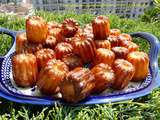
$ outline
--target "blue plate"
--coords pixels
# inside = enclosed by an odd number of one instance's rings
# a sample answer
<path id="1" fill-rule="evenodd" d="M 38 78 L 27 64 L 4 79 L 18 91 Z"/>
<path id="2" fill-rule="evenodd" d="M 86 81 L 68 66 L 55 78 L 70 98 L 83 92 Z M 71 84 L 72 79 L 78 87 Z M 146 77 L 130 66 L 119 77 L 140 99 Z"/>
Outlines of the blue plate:
<path id="1" fill-rule="evenodd" d="M 125 100 L 132 99 L 146 95 L 150 93 L 153 89 L 158 87 L 160 84 L 160 75 L 158 72 L 158 62 L 159 42 L 157 38 L 153 35 L 149 33 L 143 32 L 137 32 L 135 33 L 131 33 L 132 38 L 133 37 L 138 37 L 142 38 L 146 40 L 150 43 L 151 49 L 150 47 L 149 58 L 150 58 L 149 73 L 145 80 L 141 82 L 130 82 L 130 83 L 125 89 L 121 90 L 116 90 L 108 89 L 103 92 L 100 94 L 96 95 L 92 95 L 85 99 L 85 100 L 73 105 L 81 105 L 98 104 L 107 103 Z M 0 28 L 0 33 L 6 34 L 12 37 L 13 38 L 12 42 L 12 46 L 6 55 L 2 56 L 0 56 L 0 96 L 9 100 L 20 103 L 24 103 L 42 105 L 52 105 L 56 103 L 61 104 L 69 104 L 67 103 L 66 103 L 62 100 L 53 98 L 53 96 L 45 96 L 40 93 L 36 86 L 35 86 L 31 88 L 21 88 L 17 86 L 14 82 L 12 72 L 12 68 L 11 59 L 15 52 L 15 44 L 16 36 L 18 32 L 5 29 L 6 28 Z M 23 31 L 18 31 L 21 32 Z"/>

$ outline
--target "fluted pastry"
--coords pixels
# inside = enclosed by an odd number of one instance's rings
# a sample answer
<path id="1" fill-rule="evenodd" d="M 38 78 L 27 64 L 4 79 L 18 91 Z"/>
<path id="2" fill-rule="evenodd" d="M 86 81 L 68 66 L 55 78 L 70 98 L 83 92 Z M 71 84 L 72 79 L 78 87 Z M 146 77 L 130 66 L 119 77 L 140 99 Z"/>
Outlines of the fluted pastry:
<path id="1" fill-rule="evenodd" d="M 96 47 L 94 42 L 92 38 L 93 37 L 90 37 L 86 34 L 84 33 L 82 33 L 74 37 L 74 39 L 72 41 L 72 45 L 74 49 L 73 50 L 75 54 L 79 55 L 82 59 L 84 63 L 90 62 L 93 61 L 93 60 L 95 56 Z"/>
<path id="2" fill-rule="evenodd" d="M 111 47 L 119 46 L 119 42 L 118 37 L 113 35 L 108 35 L 110 36 L 106 39 L 111 43 Z"/>
<path id="3" fill-rule="evenodd" d="M 83 67 L 83 63 L 81 58 L 78 56 L 74 54 L 67 54 L 69 55 L 65 55 L 62 59 L 62 60 L 69 68 L 69 70 L 72 70 L 77 67 Z"/>
<path id="4" fill-rule="evenodd" d="M 52 95 L 56 93 L 57 91 L 58 93 L 58 89 L 60 84 L 64 79 L 66 75 L 68 72 L 68 68 L 65 64 L 65 63 L 59 60 L 53 59 L 49 60 L 46 64 L 45 67 L 42 68 L 38 76 L 37 86 L 40 91 L 44 94 Z"/>
<path id="5" fill-rule="evenodd" d="M 111 48 L 111 43 L 107 40 L 96 40 L 94 41 L 97 49 L 100 48 L 112 49 Z"/>
<path id="6" fill-rule="evenodd" d="M 101 63 L 97 65 L 92 68 L 91 71 L 93 74 L 95 78 L 95 86 L 93 91 L 95 92 L 93 93 L 99 93 L 108 88 L 112 86 L 115 80 L 115 74 L 111 67 L 109 65 L 102 63 Z"/>
<path id="7" fill-rule="evenodd" d="M 26 33 L 28 41 L 34 43 L 43 43 L 46 39 L 48 30 L 47 28 L 47 24 L 41 17 L 37 16 L 33 16 L 28 18 L 27 17 L 26 24 Z"/>
<path id="8" fill-rule="evenodd" d="M 12 60 L 12 64 L 13 78 L 15 82 L 18 86 L 25 87 L 31 87 L 35 85 L 37 80 L 37 71 L 38 73 L 37 64 L 36 57 L 32 54 L 27 54 L 21 53 L 23 54 L 18 54 L 14 56 L 13 56 Z"/>
<path id="9" fill-rule="evenodd" d="M 115 71 L 116 77 L 115 81 L 113 85 L 113 88 L 116 89 L 122 89 L 126 87 L 129 83 L 133 77 L 135 73 L 135 69 L 133 65 L 129 62 L 126 60 L 122 59 L 119 59 L 115 60 L 115 61 L 113 65 L 113 70 Z"/>
<path id="10" fill-rule="evenodd" d="M 94 78 L 93 74 L 91 72 L 88 68 L 84 68 L 78 67 L 68 73 L 65 80 L 63 81 L 62 82 L 60 86 L 61 91 L 62 95 L 62 98 L 68 102 L 75 103 L 76 103 L 84 99 L 90 95 L 95 85 Z"/>
<path id="11" fill-rule="evenodd" d="M 135 73 L 132 80 L 135 81 L 140 81 L 144 80 L 147 76 L 149 71 L 149 58 L 147 54 L 143 52 L 135 51 L 136 52 L 132 52 L 127 56 L 127 60 L 131 63 L 132 63 L 135 68 Z"/>
<path id="12" fill-rule="evenodd" d="M 111 50 L 103 48 L 98 48 L 96 51 L 96 55 L 94 60 L 94 64 L 96 65 L 100 63 L 104 63 L 110 65 L 108 66 L 112 66 L 113 63 L 115 59 L 115 55 L 114 52 L 111 51 Z"/>
<path id="13" fill-rule="evenodd" d="M 110 32 L 110 23 L 108 17 L 104 16 L 99 16 L 97 17 L 93 20 L 92 25 L 94 37 L 95 40 L 102 39 L 102 40 L 105 39 L 109 36 Z"/>
<path id="14" fill-rule="evenodd" d="M 139 46 L 137 44 L 130 41 L 124 41 L 122 42 L 121 42 L 120 46 L 127 48 L 129 51 L 129 52 L 138 51 L 139 50 Z"/>
<path id="15" fill-rule="evenodd" d="M 118 36 L 122 33 L 121 32 L 119 29 L 111 29 L 110 31 L 110 35 L 117 36 Z"/>
<path id="16" fill-rule="evenodd" d="M 63 56 L 68 54 L 73 53 L 73 48 L 71 44 L 63 42 L 60 43 L 59 42 L 55 48 L 56 57 L 57 59 L 61 59 Z"/>
<path id="17" fill-rule="evenodd" d="M 62 24 L 62 33 L 64 36 L 68 38 L 69 37 L 73 37 L 76 33 L 78 30 L 79 26 L 76 20 L 75 20 L 71 18 L 67 19 L 65 19 Z"/>
<path id="18" fill-rule="evenodd" d="M 36 52 L 35 55 L 37 59 L 37 62 L 39 70 L 43 67 L 45 66 L 45 65 L 48 61 L 49 60 L 53 58 L 55 58 L 55 54 L 53 50 L 48 48 L 49 49 L 42 49 Z"/>
<path id="19" fill-rule="evenodd" d="M 113 47 L 112 50 L 115 54 L 116 58 L 117 60 L 117 58 L 126 59 L 129 52 L 129 50 L 127 48 L 123 47 Z"/>
<path id="20" fill-rule="evenodd" d="M 47 48 L 54 49 L 57 43 L 57 41 L 55 37 L 50 35 L 48 35 L 44 43 L 43 44 L 44 47 Z"/>

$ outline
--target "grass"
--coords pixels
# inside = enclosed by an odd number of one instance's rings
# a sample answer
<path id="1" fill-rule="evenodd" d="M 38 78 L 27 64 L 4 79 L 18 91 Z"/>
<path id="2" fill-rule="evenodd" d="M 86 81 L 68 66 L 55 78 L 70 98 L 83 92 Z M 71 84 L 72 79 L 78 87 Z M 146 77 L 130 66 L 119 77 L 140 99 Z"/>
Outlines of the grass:
<path id="1" fill-rule="evenodd" d="M 28 119 L 39 120 L 48 119 L 59 120 L 63 119 L 65 120 L 69 120 L 73 119 L 78 120 L 104 120 L 102 119 L 111 120 L 127 120 L 125 119 L 132 120 L 160 120 L 160 88 L 158 88 L 149 95 L 133 100 L 123 101 L 115 103 L 105 104 L 100 105 L 82 106 L 75 107 L 58 105 L 48 106 L 41 106 L 22 104 L 15 103 L 4 99 L 0 98 L 1 103 L 0 104 L 0 120 L 2 119 L 6 120 L 11 119 L 19 119 L 30 120 Z M 109 15 L 111 23 L 111 28 L 118 28 L 127 33 L 141 31 L 145 32 L 149 32 L 155 35 L 160 39 L 160 34 L 159 30 L 160 26 L 160 23 L 146 23 L 141 21 L 137 19 L 133 20 L 129 19 L 121 19 L 117 16 Z M 89 14 L 84 14 L 78 15 L 73 13 L 67 14 L 62 14 L 42 12 L 35 13 L 41 16 L 48 21 L 53 21 L 62 22 L 66 18 L 72 17 L 79 21 L 79 24 L 82 26 L 87 23 L 91 22 L 91 20 L 96 16 Z M 0 27 L 4 27 L 13 30 L 21 30 L 25 28 L 25 19 L 19 18 L 12 16 L 7 16 L 0 14 Z M 0 55 L 4 55 L 9 48 L 11 44 L 11 40 L 5 35 L 1 35 L 0 40 Z M 134 39 L 135 42 L 140 45 L 140 49 L 147 52 L 149 49 L 149 44 L 141 39 Z"/>

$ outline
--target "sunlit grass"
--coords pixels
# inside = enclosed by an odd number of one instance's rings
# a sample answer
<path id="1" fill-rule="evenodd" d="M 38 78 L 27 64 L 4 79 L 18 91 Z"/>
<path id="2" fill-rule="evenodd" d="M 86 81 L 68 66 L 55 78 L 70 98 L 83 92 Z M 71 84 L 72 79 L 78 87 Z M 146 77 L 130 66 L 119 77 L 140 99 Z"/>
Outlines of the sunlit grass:
<path id="1" fill-rule="evenodd" d="M 124 101 L 116 103 L 99 105 L 83 106 L 74 107 L 68 106 L 55 105 L 47 107 L 48 106 L 37 106 L 20 104 L 8 101 L 2 98 L 0 100 L 2 102 L 0 105 L 0 119 L 23 119 L 27 120 L 32 119 L 38 120 L 47 119 L 61 120 L 62 119 L 69 120 L 73 119 L 80 120 L 92 120 L 96 119 L 101 120 L 105 119 L 106 120 L 127 120 L 125 119 L 132 120 L 160 120 L 160 90 L 159 88 L 153 91 L 150 95 L 133 100 Z M 160 23 L 152 24 L 154 23 L 144 23 L 139 20 L 121 19 L 116 16 L 108 15 L 110 19 L 111 24 L 111 28 L 118 28 L 127 33 L 136 32 L 138 31 L 149 32 L 155 35 L 160 38 Z M 45 20 L 49 21 L 53 21 L 62 22 L 66 18 L 72 17 L 77 20 L 82 27 L 85 23 L 90 23 L 95 16 L 90 14 L 84 14 L 78 15 L 73 13 L 67 14 L 63 13 L 63 14 L 44 12 L 38 12 L 35 14 L 42 16 Z M 0 27 L 4 27 L 13 30 L 21 30 L 25 28 L 25 19 L 18 18 L 13 16 L 0 15 Z M 8 39 L 6 35 L 1 35 L 0 40 L 0 55 L 5 54 L 9 48 L 11 44 L 11 39 Z M 140 45 L 140 49 L 147 52 L 149 49 L 149 44 L 141 39 L 134 39 L 134 43 L 135 42 Z"/>

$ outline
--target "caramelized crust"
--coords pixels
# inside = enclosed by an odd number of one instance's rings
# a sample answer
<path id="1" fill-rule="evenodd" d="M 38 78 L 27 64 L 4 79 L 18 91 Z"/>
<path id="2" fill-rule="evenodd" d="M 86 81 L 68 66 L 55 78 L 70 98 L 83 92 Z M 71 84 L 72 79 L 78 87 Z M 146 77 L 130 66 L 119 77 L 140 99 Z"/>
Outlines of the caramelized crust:
<path id="1" fill-rule="evenodd" d="M 95 40 L 95 44 L 97 49 L 100 48 L 112 49 L 111 48 L 111 43 L 107 40 Z"/>
<path id="2" fill-rule="evenodd" d="M 82 59 L 84 63 L 90 62 L 93 61 L 95 54 L 96 49 L 95 44 L 91 37 L 90 37 L 86 34 L 84 33 L 82 33 L 74 37 L 74 39 L 72 41 L 72 45 L 74 49 L 75 50 L 73 50 L 75 54 L 79 55 Z"/>
<path id="3" fill-rule="evenodd" d="M 113 88 L 118 89 L 122 89 L 126 87 L 129 83 L 133 77 L 135 72 L 135 69 L 133 65 L 129 62 L 123 59 L 119 59 L 115 60 L 115 61 L 113 65 L 113 68 L 115 72 L 116 76 L 116 79 L 113 85 Z"/>
<path id="4" fill-rule="evenodd" d="M 24 32 L 25 33 L 21 33 L 16 36 L 16 52 L 17 54 L 22 53 L 34 53 L 39 50 L 43 48 L 44 47 L 40 44 L 30 43 L 28 42 L 26 37 L 26 33 Z"/>
<path id="5" fill-rule="evenodd" d="M 60 86 L 61 91 L 63 99 L 67 101 L 68 102 L 72 103 L 76 103 L 84 99 L 89 96 L 93 89 L 95 85 L 94 78 L 93 74 L 91 72 L 88 68 L 84 68 L 78 67 L 68 73 L 65 80 L 63 81 L 62 82 Z"/>
<path id="6" fill-rule="evenodd" d="M 110 36 L 106 39 L 111 43 L 111 47 L 114 47 L 119 45 L 119 41 L 117 36 L 109 35 Z"/>
<path id="7" fill-rule="evenodd" d="M 37 80 L 37 71 L 38 73 L 37 66 L 36 57 L 32 54 L 27 54 L 21 53 L 23 54 L 18 54 L 14 56 L 13 56 L 12 60 L 12 64 L 13 76 L 15 82 L 18 86 L 25 87 L 32 87 L 34 84 L 35 86 L 35 84 Z"/>
<path id="8" fill-rule="evenodd" d="M 130 41 L 123 41 L 122 43 L 121 41 L 121 46 L 126 48 L 130 51 L 128 52 L 138 51 L 139 47 L 137 44 Z"/>
<path id="9" fill-rule="evenodd" d="M 26 31 L 27 39 L 29 42 L 36 43 L 41 43 L 45 42 L 47 35 L 47 33 L 48 31 L 46 22 L 40 17 L 38 16 L 31 16 L 33 17 L 29 17 L 26 21 Z"/>
<path id="10" fill-rule="evenodd" d="M 61 60 L 52 59 L 48 61 L 44 68 L 42 68 L 38 76 L 38 79 L 37 86 L 40 91 L 45 94 L 52 95 L 57 92 L 58 88 L 60 84 L 64 79 L 66 75 L 68 72 L 68 67 L 64 64 L 66 63 L 59 61 Z"/>
<path id="11" fill-rule="evenodd" d="M 67 19 L 66 18 L 62 24 L 62 33 L 65 37 L 69 38 L 70 37 L 74 37 L 74 36 L 78 30 L 79 26 L 76 20 L 75 20 L 71 18 Z"/>
<path id="12" fill-rule="evenodd" d="M 99 16 L 95 18 L 92 23 L 94 38 L 96 40 L 101 39 L 101 40 L 105 39 L 109 36 L 110 32 L 110 23 L 108 17 L 104 16 Z"/>
<path id="13" fill-rule="evenodd" d="M 120 42 L 120 43 L 126 41 L 132 41 L 132 38 L 129 34 L 123 33 L 119 35 L 118 38 Z"/>
<path id="14" fill-rule="evenodd" d="M 114 47 L 113 46 L 112 51 L 115 53 L 116 59 L 121 58 L 122 59 L 126 59 L 129 52 L 129 50 L 127 48 L 123 47 Z"/>
<path id="15" fill-rule="evenodd" d="M 94 61 L 94 65 L 96 65 L 100 63 L 104 63 L 110 65 L 108 66 L 112 66 L 113 63 L 115 59 L 115 55 L 114 52 L 111 51 L 111 50 L 103 48 L 98 48 L 96 51 L 96 55 Z"/>
<path id="16" fill-rule="evenodd" d="M 16 53 L 18 54 L 19 53 L 23 53 L 25 50 L 25 46 L 26 48 L 27 42 L 26 33 L 24 32 L 25 33 L 21 33 L 16 36 Z"/>
<path id="17" fill-rule="evenodd" d="M 55 54 L 53 50 L 48 48 L 49 49 L 42 49 L 36 52 L 35 55 L 37 59 L 37 62 L 39 70 L 43 67 L 44 67 L 48 60 L 53 59 L 51 58 L 55 58 Z"/>
<path id="18" fill-rule="evenodd" d="M 69 70 L 72 70 L 77 67 L 83 67 L 83 64 L 81 58 L 74 54 L 67 54 L 69 55 L 65 55 L 62 59 L 62 60 L 69 68 Z"/>
<path id="19" fill-rule="evenodd" d="M 58 43 L 56 47 L 55 48 L 56 57 L 57 59 L 61 59 L 63 56 L 68 54 L 73 53 L 73 49 L 72 45 L 68 43 L 62 42 L 63 43 Z"/>
<path id="20" fill-rule="evenodd" d="M 118 36 L 122 33 L 121 32 L 119 29 L 111 29 L 110 31 L 110 35 L 117 36 Z"/>
<path id="21" fill-rule="evenodd" d="M 47 38 L 44 43 L 43 46 L 46 48 L 54 49 L 57 43 L 56 38 L 53 36 L 49 35 L 48 37 L 47 35 Z"/>
<path id="22" fill-rule="evenodd" d="M 95 78 L 95 86 L 93 91 L 95 92 L 93 93 L 99 93 L 108 88 L 111 87 L 115 80 L 115 74 L 111 67 L 109 65 L 102 63 L 101 63 L 97 65 L 91 69 L 91 71 L 93 74 Z"/>
<path id="23" fill-rule="evenodd" d="M 140 52 L 136 51 L 131 53 L 130 53 L 127 58 L 128 61 L 132 63 L 135 68 L 135 73 L 132 80 L 135 81 L 140 81 L 144 80 L 147 76 L 149 71 L 149 58 L 147 54 L 143 52 Z"/>

